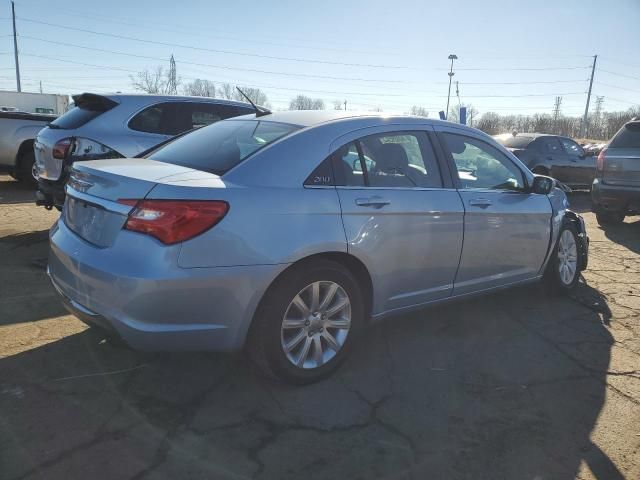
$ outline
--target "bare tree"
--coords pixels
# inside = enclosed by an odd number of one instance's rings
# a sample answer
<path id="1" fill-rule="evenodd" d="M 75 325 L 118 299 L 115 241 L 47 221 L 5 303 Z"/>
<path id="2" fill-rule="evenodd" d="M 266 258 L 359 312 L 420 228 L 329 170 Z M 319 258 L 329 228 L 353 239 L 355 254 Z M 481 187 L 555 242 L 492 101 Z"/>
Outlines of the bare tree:
<path id="1" fill-rule="evenodd" d="M 339 100 L 334 100 L 333 102 L 334 110 L 343 110 L 343 102 Z"/>
<path id="2" fill-rule="evenodd" d="M 224 83 L 219 87 L 217 89 L 217 93 L 220 98 L 228 100 L 234 100 L 235 96 L 238 92 L 232 85 L 228 83 Z"/>
<path id="3" fill-rule="evenodd" d="M 208 97 L 215 98 L 216 94 L 216 88 L 214 83 L 208 80 L 196 79 L 191 82 L 184 85 L 182 90 L 185 95 Z"/>
<path id="4" fill-rule="evenodd" d="M 240 86 L 239 88 L 249 97 L 254 104 L 263 106 L 268 108 L 270 107 L 267 96 L 261 89 L 252 87 L 246 87 Z M 234 88 L 235 93 L 232 99 L 234 100 L 246 102 L 246 99 Z"/>
<path id="5" fill-rule="evenodd" d="M 324 110 L 324 101 L 321 99 L 313 99 L 304 95 L 299 95 L 290 101 L 289 110 Z"/>
<path id="6" fill-rule="evenodd" d="M 426 108 L 420 106 L 414 105 L 410 108 L 409 114 L 412 115 L 419 116 L 428 117 L 428 112 Z"/>
<path id="7" fill-rule="evenodd" d="M 478 124 L 478 128 L 486 133 L 491 135 L 495 135 L 501 133 L 501 120 L 500 116 L 496 113 L 492 112 L 487 112 L 480 117 Z"/>
<path id="8" fill-rule="evenodd" d="M 160 94 L 165 93 L 167 83 L 167 79 L 164 70 L 162 66 L 158 66 L 153 70 L 146 70 L 139 72 L 134 76 L 130 76 L 131 83 L 134 89 L 150 94 Z"/>
<path id="9" fill-rule="evenodd" d="M 477 116 L 478 112 L 473 105 L 464 103 L 459 106 L 461 107 L 465 107 L 467 112 L 466 117 L 466 124 L 473 127 L 473 123 Z M 460 119 L 459 112 L 459 108 L 451 106 L 447 119 L 452 122 L 459 123 Z"/>

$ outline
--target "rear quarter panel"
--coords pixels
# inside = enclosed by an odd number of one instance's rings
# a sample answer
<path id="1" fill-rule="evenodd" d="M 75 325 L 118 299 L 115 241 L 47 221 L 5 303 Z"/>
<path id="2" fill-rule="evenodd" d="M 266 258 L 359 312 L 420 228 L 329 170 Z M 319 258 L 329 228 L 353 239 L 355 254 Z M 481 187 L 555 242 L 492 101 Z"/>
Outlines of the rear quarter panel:
<path id="1" fill-rule="evenodd" d="M 287 264 L 317 253 L 330 252 L 346 252 L 346 241 L 340 213 L 340 206 L 337 194 L 334 188 L 302 188 L 255 187 L 247 188 L 227 185 L 227 188 L 206 188 L 177 186 L 161 184 L 154 188 L 146 198 L 183 198 L 223 200 L 229 203 L 229 211 L 222 221 L 204 234 L 183 243 L 178 261 L 179 266 L 185 268 Z"/>

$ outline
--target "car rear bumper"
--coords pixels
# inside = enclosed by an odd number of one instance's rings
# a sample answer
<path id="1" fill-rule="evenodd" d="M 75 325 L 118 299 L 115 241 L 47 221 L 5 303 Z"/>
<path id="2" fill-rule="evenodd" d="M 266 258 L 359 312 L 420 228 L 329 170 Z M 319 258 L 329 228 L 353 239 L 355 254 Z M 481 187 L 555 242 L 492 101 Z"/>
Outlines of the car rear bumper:
<path id="1" fill-rule="evenodd" d="M 113 261 L 114 257 L 123 255 L 118 250 L 126 243 L 131 250 L 132 239 L 126 239 L 106 249 L 99 249 L 85 242 L 59 221 L 51 230 L 48 273 L 64 305 L 69 311 L 87 324 L 99 326 L 116 334 L 134 349 L 150 351 L 227 351 L 242 348 L 254 312 L 267 287 L 287 265 L 268 265 L 185 269 L 178 267 L 175 260 L 179 246 L 173 251 L 168 250 L 159 257 L 147 248 L 148 253 L 143 267 L 130 261 Z M 128 232 L 122 232 L 129 235 L 142 236 Z"/>
<path id="2" fill-rule="evenodd" d="M 623 211 L 631 213 L 635 213 L 640 212 L 640 187 L 610 185 L 603 183 L 598 179 L 595 179 L 592 185 L 592 189 L 591 193 L 593 206 L 592 208 L 594 212 L 609 211 Z"/>

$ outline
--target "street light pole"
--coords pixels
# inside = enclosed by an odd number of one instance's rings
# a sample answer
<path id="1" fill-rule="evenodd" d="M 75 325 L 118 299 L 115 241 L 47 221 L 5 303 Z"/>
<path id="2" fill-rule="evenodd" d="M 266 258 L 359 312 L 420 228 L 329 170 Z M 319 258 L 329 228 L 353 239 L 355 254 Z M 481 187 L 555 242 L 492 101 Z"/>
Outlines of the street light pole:
<path id="1" fill-rule="evenodd" d="M 15 17 L 15 6 L 13 1 L 11 1 L 12 14 L 13 30 L 14 54 L 15 62 L 16 80 L 17 88 L 17 92 L 21 92 L 21 86 L 20 75 L 18 54 L 17 39 Z"/>
<path id="2" fill-rule="evenodd" d="M 449 78 L 449 83 L 447 101 L 447 105 L 445 113 L 445 119 L 448 119 L 449 108 L 452 78 L 454 75 L 453 68 L 453 64 L 454 60 L 458 58 L 455 54 L 450 54 L 447 58 L 451 60 L 450 72 L 448 72 Z"/>

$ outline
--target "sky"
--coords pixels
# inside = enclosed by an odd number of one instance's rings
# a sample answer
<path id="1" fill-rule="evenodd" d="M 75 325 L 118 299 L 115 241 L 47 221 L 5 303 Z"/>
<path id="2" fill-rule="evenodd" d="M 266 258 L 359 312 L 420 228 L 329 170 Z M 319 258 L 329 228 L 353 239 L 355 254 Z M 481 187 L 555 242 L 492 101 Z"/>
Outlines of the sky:
<path id="1" fill-rule="evenodd" d="M 290 99 L 299 94 L 323 99 L 327 108 L 333 108 L 334 101 L 347 102 L 347 109 L 405 113 L 414 105 L 424 107 L 433 118 L 446 108 L 450 54 L 456 54 L 450 105 L 458 105 L 455 81 L 459 82 L 460 102 L 473 105 L 479 113 L 492 111 L 503 114 L 552 113 L 556 96 L 562 96 L 561 112 L 568 116 L 580 116 L 584 111 L 593 56 L 598 54 L 592 97 L 604 96 L 603 111 L 618 111 L 640 104 L 640 34 L 640 0 L 543 0 L 529 1 L 457 0 L 439 1 L 325 0 L 313 2 L 274 0 L 217 1 L 115 0 L 16 0 L 16 17 L 23 91 L 39 91 L 41 81 L 44 93 L 133 92 L 130 75 L 162 65 L 166 68 L 173 53 L 182 83 L 198 78 L 262 88 L 274 109 L 287 109 Z M 0 89 L 16 89 L 10 1 L 0 3 Z"/>

